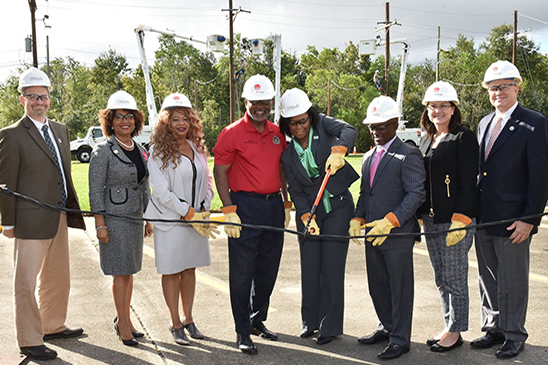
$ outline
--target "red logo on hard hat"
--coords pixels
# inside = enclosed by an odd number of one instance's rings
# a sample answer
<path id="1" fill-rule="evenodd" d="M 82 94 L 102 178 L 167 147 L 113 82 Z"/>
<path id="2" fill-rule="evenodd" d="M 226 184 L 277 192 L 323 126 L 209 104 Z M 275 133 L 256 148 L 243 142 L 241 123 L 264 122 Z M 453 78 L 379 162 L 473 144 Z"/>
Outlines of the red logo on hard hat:
<path id="1" fill-rule="evenodd" d="M 173 99 L 177 101 L 177 100 L 181 99 L 177 96 L 176 95 Z"/>
<path id="2" fill-rule="evenodd" d="M 493 67 L 493 69 L 492 70 L 496 72 L 497 70 L 498 72 L 498 67 Z"/>
<path id="3" fill-rule="evenodd" d="M 372 111 L 375 112 L 376 112 L 377 108 L 375 107 L 374 106 Z"/>
<path id="4" fill-rule="evenodd" d="M 259 84 L 255 84 L 254 87 L 255 90 L 260 90 L 261 89 L 261 85 Z"/>
<path id="5" fill-rule="evenodd" d="M 441 90 L 439 89 L 441 88 L 437 87 L 433 89 L 433 92 L 438 92 Z"/>

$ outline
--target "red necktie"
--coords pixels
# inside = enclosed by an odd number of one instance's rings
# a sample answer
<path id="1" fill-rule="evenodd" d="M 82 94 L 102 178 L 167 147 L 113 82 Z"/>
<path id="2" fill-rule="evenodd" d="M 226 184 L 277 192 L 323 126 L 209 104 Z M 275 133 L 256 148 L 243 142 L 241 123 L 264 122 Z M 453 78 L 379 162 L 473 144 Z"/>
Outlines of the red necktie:
<path id="1" fill-rule="evenodd" d="M 485 150 L 485 159 L 486 161 L 496 140 L 499 135 L 500 135 L 501 131 L 502 117 L 499 117 L 499 118 L 494 126 L 489 140 Z"/>
<path id="2" fill-rule="evenodd" d="M 370 182 L 370 186 L 372 186 L 374 178 L 375 175 L 379 164 L 382 158 L 385 151 L 381 148 L 380 147 L 378 152 L 377 150 L 376 157 L 376 158 L 370 168 L 369 175 Z"/>

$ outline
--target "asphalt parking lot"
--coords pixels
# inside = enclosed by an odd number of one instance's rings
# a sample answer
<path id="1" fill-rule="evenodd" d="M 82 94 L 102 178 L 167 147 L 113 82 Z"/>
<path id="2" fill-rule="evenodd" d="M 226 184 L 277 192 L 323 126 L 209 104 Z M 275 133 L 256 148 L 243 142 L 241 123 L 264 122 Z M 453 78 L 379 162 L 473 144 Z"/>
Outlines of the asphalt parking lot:
<path id="1" fill-rule="evenodd" d="M 112 321 L 115 313 L 110 290 L 111 278 L 101 274 L 92 221 L 87 218 L 89 232 L 70 230 L 72 285 L 68 322 L 69 326 L 83 326 L 85 334 L 77 339 L 53 340 L 48 343 L 59 353 L 58 358 L 46 363 L 53 364 L 227 364 L 383 364 L 375 355 L 384 348 L 385 343 L 368 346 L 359 345 L 356 339 L 375 330 L 377 321 L 368 292 L 365 269 L 364 247 L 351 244 L 347 261 L 346 280 L 345 334 L 328 344 L 319 347 L 313 339 L 300 339 L 300 271 L 297 239 L 287 233 L 278 280 L 273 294 L 267 327 L 280 335 L 278 342 L 253 337 L 259 351 L 257 356 L 244 355 L 235 347 L 235 335 L 228 293 L 228 257 L 226 236 L 222 235 L 211 241 L 212 266 L 198 269 L 194 319 L 198 327 L 206 336 L 205 340 L 193 340 L 191 346 L 180 346 L 174 343 L 168 330 L 169 316 L 163 298 L 159 276 L 154 265 L 153 239 L 146 239 L 143 270 L 135 276 L 132 310 L 132 319 L 137 328 L 146 333 L 138 348 L 124 347 L 113 330 Z M 443 327 L 439 300 L 424 242 L 416 246 L 414 258 L 415 268 L 415 302 L 411 352 L 389 363 L 396 364 L 494 364 L 499 363 L 548 364 L 548 249 L 548 221 L 543 220 L 543 224 L 531 247 L 530 301 L 526 326 L 530 334 L 525 350 L 519 357 L 509 360 L 497 360 L 494 355 L 496 349 L 472 350 L 468 341 L 480 336 L 480 312 L 475 251 L 470 251 L 470 330 L 463 334 L 465 345 L 447 353 L 432 353 L 424 343 L 426 339 L 438 333 Z M 14 333 L 12 289 L 13 242 L 2 236 L 0 242 L 0 364 L 8 365 L 34 362 L 19 356 Z"/>

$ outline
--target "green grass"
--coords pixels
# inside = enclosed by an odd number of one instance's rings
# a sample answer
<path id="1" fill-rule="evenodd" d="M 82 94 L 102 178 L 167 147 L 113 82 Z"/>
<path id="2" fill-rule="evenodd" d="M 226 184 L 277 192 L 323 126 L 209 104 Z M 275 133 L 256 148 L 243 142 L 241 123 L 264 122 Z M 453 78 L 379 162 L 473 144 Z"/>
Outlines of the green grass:
<path id="1" fill-rule="evenodd" d="M 88 192 L 88 174 L 89 164 L 84 164 L 72 161 L 72 177 L 79 198 L 80 204 L 82 210 L 90 210 Z M 360 167 L 362 155 L 360 154 L 346 156 L 346 159 L 360 175 L 361 172 L 361 167 Z M 214 189 L 215 195 L 212 204 L 211 211 L 220 211 L 222 204 L 219 198 L 214 183 Z M 355 203 L 359 195 L 360 179 L 351 186 L 350 190 L 353 196 Z M 209 158 L 208 163 L 211 171 L 213 171 L 213 158 Z"/>

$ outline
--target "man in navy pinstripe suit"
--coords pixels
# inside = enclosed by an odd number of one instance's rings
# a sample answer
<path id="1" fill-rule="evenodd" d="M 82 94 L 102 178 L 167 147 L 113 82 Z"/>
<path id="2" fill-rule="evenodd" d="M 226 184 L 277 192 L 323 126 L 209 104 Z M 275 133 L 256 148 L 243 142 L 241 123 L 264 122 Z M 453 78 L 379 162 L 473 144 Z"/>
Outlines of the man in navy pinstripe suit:
<path id="1" fill-rule="evenodd" d="M 422 157 L 418 149 L 402 142 L 396 135 L 400 113 L 394 100 L 384 95 L 374 99 L 369 106 L 364 124 L 368 124 L 376 147 L 364 155 L 362 162 L 362 178 L 360 194 L 354 217 L 350 223 L 350 235 L 360 235 L 360 226 L 367 222 L 368 234 L 406 233 L 419 232 L 419 226 L 414 214 L 425 199 L 425 181 L 426 175 Z M 361 344 L 373 344 L 386 340 L 390 341 L 388 346 L 377 356 L 382 359 L 391 359 L 396 358 L 409 351 L 410 343 L 414 293 L 413 262 L 414 236 L 366 238 L 366 259 L 369 290 L 380 324 L 373 334 L 362 337 L 358 340 Z"/>

